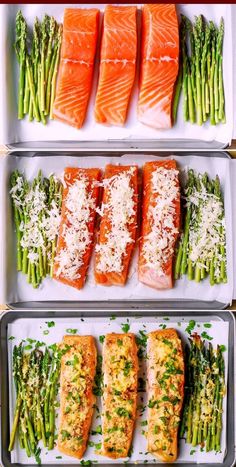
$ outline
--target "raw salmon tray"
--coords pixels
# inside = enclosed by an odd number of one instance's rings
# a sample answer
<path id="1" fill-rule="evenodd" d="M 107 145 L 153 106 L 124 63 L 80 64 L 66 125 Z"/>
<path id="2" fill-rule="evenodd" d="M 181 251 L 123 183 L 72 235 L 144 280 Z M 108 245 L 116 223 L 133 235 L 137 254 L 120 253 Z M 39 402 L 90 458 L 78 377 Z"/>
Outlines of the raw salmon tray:
<path id="1" fill-rule="evenodd" d="M 185 147 L 222 148 L 231 143 L 233 124 L 232 98 L 232 57 L 231 6 L 227 4 L 212 5 L 200 4 L 191 5 L 185 4 L 107 5 L 103 4 L 93 5 L 22 5 L 0 5 L 0 25 L 4 40 L 0 44 L 1 67 L 0 74 L 1 104 L 0 115 L 1 124 L 0 139 L 5 145 L 37 148 L 54 147 L 64 148 L 93 143 L 104 148 L 107 143 L 129 145 L 138 148 L 146 142 L 154 147 L 179 148 Z M 200 65 L 201 77 L 198 84 L 197 70 Z"/>

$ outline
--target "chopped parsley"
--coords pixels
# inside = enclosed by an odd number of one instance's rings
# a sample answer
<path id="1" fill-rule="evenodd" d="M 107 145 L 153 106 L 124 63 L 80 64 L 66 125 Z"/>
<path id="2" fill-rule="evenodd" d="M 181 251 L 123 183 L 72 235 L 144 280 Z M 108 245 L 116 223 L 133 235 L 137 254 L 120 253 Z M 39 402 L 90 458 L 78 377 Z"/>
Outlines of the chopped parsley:
<path id="1" fill-rule="evenodd" d="M 13 336 L 11 336 L 7 339 L 10 341 L 15 339 L 15 337 Z"/>
<path id="2" fill-rule="evenodd" d="M 130 329 L 130 325 L 128 323 L 125 323 L 121 324 L 122 331 L 125 333 L 128 333 Z"/>
<path id="3" fill-rule="evenodd" d="M 120 407 L 115 410 L 115 411 L 118 416 L 124 417 L 131 418 L 131 413 L 129 411 L 122 407 Z"/>
<path id="4" fill-rule="evenodd" d="M 185 331 L 189 334 L 191 335 L 192 332 L 196 324 L 196 321 L 194 320 L 190 320 L 187 327 L 186 327 Z"/>
<path id="5" fill-rule="evenodd" d="M 55 322 L 53 321 L 48 321 L 50 322 L 46 322 L 46 323 L 49 329 L 50 328 L 55 326 Z"/>
<path id="6" fill-rule="evenodd" d="M 48 335 L 49 334 L 49 330 L 44 330 L 43 333 L 44 335 Z"/>
<path id="7" fill-rule="evenodd" d="M 103 343 L 105 339 L 105 335 L 101 335 L 100 337 L 99 335 L 99 342 L 103 344 Z"/>
<path id="8" fill-rule="evenodd" d="M 203 327 L 204 326 L 206 328 L 211 328 L 212 326 L 212 324 L 208 323 L 204 323 Z"/>
<path id="9" fill-rule="evenodd" d="M 208 340 L 213 340 L 213 337 L 209 336 L 206 331 L 204 331 L 201 333 L 201 337 Z"/>
<path id="10" fill-rule="evenodd" d="M 70 328 L 66 329 L 66 332 L 69 334 L 73 334 L 73 335 L 77 333 L 79 331 L 77 329 L 73 329 Z"/>

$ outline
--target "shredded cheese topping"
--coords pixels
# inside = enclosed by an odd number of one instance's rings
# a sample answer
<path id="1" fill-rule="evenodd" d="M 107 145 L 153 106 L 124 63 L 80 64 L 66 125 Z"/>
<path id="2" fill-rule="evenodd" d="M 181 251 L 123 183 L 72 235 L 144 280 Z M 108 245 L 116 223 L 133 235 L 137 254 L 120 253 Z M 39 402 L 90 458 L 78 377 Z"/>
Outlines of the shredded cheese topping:
<path id="1" fill-rule="evenodd" d="M 225 233 L 225 222 L 223 201 L 219 197 L 212 193 L 208 193 L 200 177 L 201 191 L 194 190 L 190 195 L 187 195 L 187 204 L 196 208 L 192 210 L 192 218 L 189 230 L 189 259 L 196 265 L 206 269 L 209 261 L 214 260 L 215 276 L 220 278 L 221 270 L 221 261 L 225 261 L 225 246 L 226 242 Z"/>
<path id="2" fill-rule="evenodd" d="M 15 186 L 11 189 L 10 193 L 16 206 L 20 207 L 24 215 L 20 225 L 20 231 L 22 232 L 21 247 L 28 250 L 28 254 L 27 256 L 31 263 L 37 264 L 39 259 L 38 249 L 41 249 L 43 254 L 47 254 L 48 259 L 50 260 L 50 253 L 46 249 L 46 244 L 55 240 L 59 230 L 60 220 L 60 208 L 54 197 L 49 204 L 46 194 L 39 181 L 31 186 L 27 184 L 27 192 L 25 192 L 26 186 L 23 176 L 18 176 Z"/>
<path id="3" fill-rule="evenodd" d="M 123 269 L 123 260 L 126 254 L 127 248 L 129 244 L 134 242 L 129 227 L 135 220 L 135 207 L 134 190 L 131 185 L 131 178 L 134 172 L 135 168 L 133 167 L 126 172 L 122 172 L 108 179 L 104 180 L 103 184 L 105 189 L 108 190 L 108 200 L 106 204 L 103 204 L 101 210 L 98 210 L 102 217 L 104 216 L 108 217 L 110 225 L 109 231 L 105 232 L 106 239 L 105 243 L 99 243 L 96 247 L 96 252 L 99 253 L 99 260 L 97 265 L 97 269 L 102 272 L 113 272 L 120 273 Z"/>
<path id="4" fill-rule="evenodd" d="M 65 203 L 65 214 L 67 221 L 63 227 L 62 235 L 65 245 L 59 252 L 55 259 L 58 265 L 56 273 L 58 277 L 61 275 L 70 280 L 75 280 L 81 277 L 80 269 L 83 265 L 85 254 L 92 241 L 92 235 L 89 229 L 89 223 L 91 220 L 91 213 L 95 210 L 96 204 L 95 200 L 92 195 L 89 185 L 89 180 L 86 176 L 82 175 L 69 187 Z"/>
<path id="5" fill-rule="evenodd" d="M 175 219 L 176 211 L 174 202 L 179 195 L 178 171 L 174 169 L 166 169 L 162 167 L 158 167 L 152 174 L 151 185 L 151 192 L 152 192 L 148 214 L 148 218 L 151 226 L 151 230 L 149 234 L 145 235 L 143 253 L 146 264 L 149 268 L 154 268 L 159 277 L 164 276 L 163 266 L 169 259 L 174 252 L 174 248 L 178 231 L 175 225 Z"/>

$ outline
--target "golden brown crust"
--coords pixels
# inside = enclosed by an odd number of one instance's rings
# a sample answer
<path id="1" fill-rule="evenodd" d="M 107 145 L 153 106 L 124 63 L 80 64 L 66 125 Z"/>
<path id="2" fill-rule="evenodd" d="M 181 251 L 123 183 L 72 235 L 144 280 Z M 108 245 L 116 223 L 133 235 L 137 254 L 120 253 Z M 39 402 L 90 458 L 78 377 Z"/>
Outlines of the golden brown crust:
<path id="1" fill-rule="evenodd" d="M 96 370 L 97 354 L 94 338 L 91 336 L 77 336 L 64 336 L 63 341 L 63 345 L 68 345 L 70 349 L 62 356 L 61 369 L 61 382 L 60 413 L 60 423 L 58 439 L 58 448 L 62 453 L 81 459 L 87 447 L 87 443 L 93 414 L 93 409 L 96 399 L 93 393 L 94 379 Z"/>
<path id="2" fill-rule="evenodd" d="M 138 370 L 138 365 L 137 348 L 134 334 L 130 333 L 124 334 L 117 334 L 113 333 L 107 335 L 105 339 L 103 351 L 103 362 L 104 382 L 103 405 L 102 428 L 103 437 L 102 440 L 102 454 L 112 459 L 127 457 L 131 445 L 136 416 L 137 400 Z"/>
<path id="3" fill-rule="evenodd" d="M 184 394 L 184 359 L 181 341 L 175 329 L 166 329 L 152 332 L 148 334 L 148 346 L 147 350 L 148 356 L 148 433 L 147 437 L 148 443 L 148 451 L 164 462 L 172 462 L 177 459 L 178 429 L 183 402 Z"/>

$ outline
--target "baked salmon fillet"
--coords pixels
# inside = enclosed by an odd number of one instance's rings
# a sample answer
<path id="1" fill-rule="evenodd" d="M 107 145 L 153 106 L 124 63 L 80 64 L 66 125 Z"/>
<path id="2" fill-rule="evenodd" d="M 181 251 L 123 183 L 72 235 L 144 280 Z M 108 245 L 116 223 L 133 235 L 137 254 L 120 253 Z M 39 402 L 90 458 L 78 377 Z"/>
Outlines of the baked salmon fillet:
<path id="1" fill-rule="evenodd" d="M 143 172 L 143 196 L 142 219 L 138 271 L 139 281 L 149 286 L 159 290 L 164 289 L 169 289 L 173 287 L 173 263 L 175 247 L 180 228 L 180 194 L 179 173 L 175 159 L 174 160 L 159 161 L 149 162 L 144 165 Z"/>
<path id="2" fill-rule="evenodd" d="M 179 63 L 179 30 L 175 4 L 160 4 L 144 4 L 142 11 L 142 41 L 141 56 L 140 79 L 140 87 L 138 103 L 138 117 L 139 121 L 149 126 L 159 129 L 167 129 L 172 127 L 172 105 L 175 83 L 178 75 Z"/>
<path id="3" fill-rule="evenodd" d="M 53 108 L 53 117 L 57 120 L 64 122 L 79 129 L 83 124 L 86 116 L 87 108 L 91 91 L 98 33 L 99 10 L 95 9 L 65 8 L 64 13 L 62 45 L 57 87 L 55 100 Z"/>
<path id="4" fill-rule="evenodd" d="M 100 170 L 95 168 L 82 169 L 80 168 L 66 168 L 64 172 L 64 185 L 62 197 L 62 208 L 57 251 L 55 259 L 53 276 L 56 280 L 79 289 L 83 287 L 85 282 L 93 245 L 96 210 L 99 193 L 99 188 Z"/>
<path id="5" fill-rule="evenodd" d="M 137 400 L 138 376 L 138 365 L 137 348 L 134 334 L 130 333 L 124 334 L 117 334 L 113 333 L 106 335 L 103 347 L 103 362 L 104 388 L 102 402 L 102 445 L 101 454 L 114 459 L 127 457 L 131 446 L 136 416 Z"/>
<path id="6" fill-rule="evenodd" d="M 137 42 L 137 27 L 136 14 L 137 10 L 135 6 L 123 6 L 107 5 L 105 9 L 103 27 L 100 61 L 99 79 L 96 97 L 95 108 L 95 120 L 99 123 L 114 125 L 123 125 L 126 120 L 130 98 L 135 78 L 136 68 Z"/>
<path id="7" fill-rule="evenodd" d="M 172 463 L 177 459 L 178 451 L 178 432 L 184 396 L 184 359 L 181 341 L 177 333 L 174 329 L 166 329 L 152 332 L 148 334 L 147 349 L 147 376 L 148 398 L 148 424 L 147 439 L 148 445 L 147 450 L 154 455 L 161 461 Z"/>
<path id="8" fill-rule="evenodd" d="M 120 166 L 108 165 L 105 170 L 104 179 L 104 187 L 101 214 L 101 218 L 98 242 L 96 246 L 95 263 L 95 280 L 97 284 L 106 285 L 114 285 L 123 286 L 126 282 L 128 274 L 131 257 L 134 249 L 137 229 L 138 191 L 138 168 L 135 166 Z"/>
<path id="9" fill-rule="evenodd" d="M 64 336 L 63 340 L 62 347 L 68 346 L 66 353 L 62 356 L 61 365 L 60 390 L 60 419 L 58 437 L 58 450 L 64 454 L 78 458 L 82 458 L 86 449 L 93 415 L 93 409 L 96 399 L 93 393 L 94 380 L 96 371 L 97 357 L 97 353 L 94 338 L 91 336 L 77 336 Z"/>

